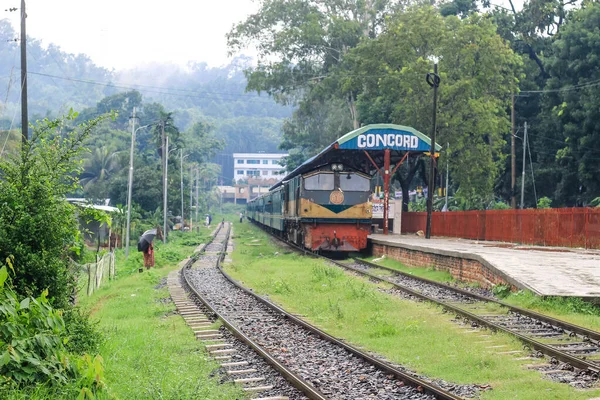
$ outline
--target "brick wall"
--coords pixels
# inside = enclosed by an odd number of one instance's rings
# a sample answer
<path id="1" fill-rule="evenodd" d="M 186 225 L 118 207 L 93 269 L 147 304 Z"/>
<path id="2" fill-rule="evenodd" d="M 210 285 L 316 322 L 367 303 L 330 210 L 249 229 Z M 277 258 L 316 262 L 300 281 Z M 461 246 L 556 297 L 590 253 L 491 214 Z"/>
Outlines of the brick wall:
<path id="1" fill-rule="evenodd" d="M 434 266 L 438 270 L 448 271 L 453 278 L 462 282 L 475 283 L 479 283 L 481 287 L 489 288 L 495 285 L 502 284 L 509 285 L 514 288 L 514 286 L 509 283 L 502 277 L 478 261 L 462 258 L 419 251 L 398 247 L 389 246 L 373 243 L 372 248 L 372 255 L 378 257 L 385 255 L 389 258 L 399 261 L 408 266 L 415 267 L 429 267 Z"/>

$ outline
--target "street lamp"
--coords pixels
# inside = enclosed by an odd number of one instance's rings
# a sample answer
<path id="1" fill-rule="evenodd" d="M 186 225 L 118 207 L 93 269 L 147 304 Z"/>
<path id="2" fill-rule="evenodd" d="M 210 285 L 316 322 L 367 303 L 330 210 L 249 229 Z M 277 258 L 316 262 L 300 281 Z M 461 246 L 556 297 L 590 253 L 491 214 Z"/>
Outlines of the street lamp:
<path id="1" fill-rule="evenodd" d="M 184 230 L 185 221 L 184 216 L 184 192 L 183 171 L 183 159 L 189 156 L 189 154 L 188 154 L 184 156 L 183 153 L 183 149 L 180 149 L 180 179 L 181 201 L 181 219 L 182 223 L 181 228 L 181 232 L 185 231 Z"/>
<path id="2" fill-rule="evenodd" d="M 135 108 L 134 106 L 132 121 L 133 122 L 132 131 L 131 145 L 130 152 L 130 163 L 128 181 L 127 213 L 126 234 L 126 246 L 125 253 L 126 259 L 129 255 L 130 235 L 131 206 L 132 200 L 133 171 L 134 156 L 135 136 L 138 130 L 149 127 L 154 124 L 150 124 L 143 126 L 141 126 L 135 129 Z"/>
<path id="3" fill-rule="evenodd" d="M 440 84 L 440 78 L 438 74 L 438 64 L 439 58 L 434 56 L 430 58 L 434 63 L 434 72 L 426 74 L 426 81 L 434 89 L 433 104 L 433 110 L 432 127 L 430 157 L 431 155 L 430 174 L 428 187 L 427 210 L 426 239 L 429 239 L 431 234 L 431 222 L 433 201 L 434 183 L 435 159 L 435 147 L 436 131 L 437 101 L 438 88 Z"/>
<path id="4" fill-rule="evenodd" d="M 167 231 L 168 227 L 167 220 L 168 220 L 167 215 L 167 208 L 168 198 L 167 194 L 168 184 L 167 186 L 168 178 L 168 157 L 171 152 L 179 149 L 175 148 L 169 151 L 169 145 L 168 136 L 166 136 L 165 143 L 165 162 L 163 192 L 163 242 L 166 243 L 167 241 Z"/>

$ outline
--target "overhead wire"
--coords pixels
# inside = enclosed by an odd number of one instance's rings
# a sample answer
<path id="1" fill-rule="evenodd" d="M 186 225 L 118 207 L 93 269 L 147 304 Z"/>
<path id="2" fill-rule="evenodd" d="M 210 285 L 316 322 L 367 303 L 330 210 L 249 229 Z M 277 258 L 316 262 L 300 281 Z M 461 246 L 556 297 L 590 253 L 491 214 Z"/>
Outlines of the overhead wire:
<path id="1" fill-rule="evenodd" d="M 64 77 L 55 75 L 31 71 L 27 71 L 30 74 L 49 77 L 76 82 L 114 88 L 130 90 L 138 90 L 144 92 L 161 94 L 179 97 L 192 98 L 201 98 L 206 99 L 206 95 L 228 96 L 240 98 L 244 97 L 248 101 L 267 104 L 273 104 L 272 100 L 262 99 L 255 96 L 250 98 L 248 95 L 243 95 L 231 93 L 207 92 L 202 92 L 198 91 L 193 94 L 176 93 L 165 91 L 166 90 L 173 90 L 167 87 L 162 87 L 161 90 L 148 89 L 136 84 L 113 84 L 113 83 Z M 230 101 L 234 101 L 231 99 L 215 98 L 211 100 Z M 179 91 L 183 89 L 175 89 Z"/>

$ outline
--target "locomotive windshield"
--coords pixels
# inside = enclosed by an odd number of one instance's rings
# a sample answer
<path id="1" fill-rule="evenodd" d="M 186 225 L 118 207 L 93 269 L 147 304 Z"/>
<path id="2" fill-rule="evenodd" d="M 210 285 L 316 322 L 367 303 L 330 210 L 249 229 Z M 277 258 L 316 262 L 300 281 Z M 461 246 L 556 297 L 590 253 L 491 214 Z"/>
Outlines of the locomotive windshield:
<path id="1" fill-rule="evenodd" d="M 343 191 L 370 191 L 370 183 L 369 179 L 357 174 L 351 173 L 340 173 L 340 189 Z"/>
<path id="2" fill-rule="evenodd" d="M 334 174 L 328 173 L 321 173 L 305 178 L 304 182 L 304 186 L 306 190 L 334 190 Z"/>

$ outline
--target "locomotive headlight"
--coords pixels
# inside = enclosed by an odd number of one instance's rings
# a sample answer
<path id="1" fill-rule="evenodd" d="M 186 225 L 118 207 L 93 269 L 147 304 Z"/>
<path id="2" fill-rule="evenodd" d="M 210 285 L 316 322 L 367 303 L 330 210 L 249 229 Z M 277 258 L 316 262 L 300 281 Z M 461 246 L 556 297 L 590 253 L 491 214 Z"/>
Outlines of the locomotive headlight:
<path id="1" fill-rule="evenodd" d="M 332 168 L 331 166 L 332 171 L 343 171 L 344 167 L 343 164 L 332 164 Z"/>

